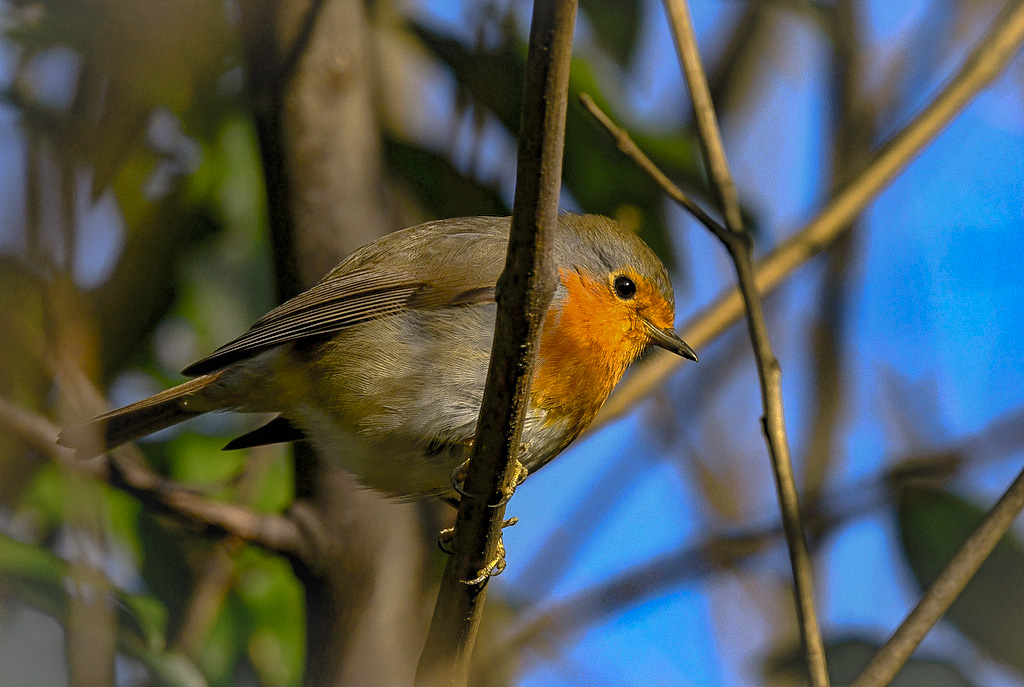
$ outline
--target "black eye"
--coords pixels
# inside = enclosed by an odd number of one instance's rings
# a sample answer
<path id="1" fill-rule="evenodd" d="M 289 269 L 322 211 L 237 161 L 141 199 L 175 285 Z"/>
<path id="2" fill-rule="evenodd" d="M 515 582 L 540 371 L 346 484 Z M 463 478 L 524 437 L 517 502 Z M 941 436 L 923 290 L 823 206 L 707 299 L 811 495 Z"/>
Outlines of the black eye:
<path id="1" fill-rule="evenodd" d="M 620 275 L 616 277 L 613 284 L 616 295 L 623 300 L 630 300 L 634 298 L 637 291 L 636 284 L 627 276 Z"/>

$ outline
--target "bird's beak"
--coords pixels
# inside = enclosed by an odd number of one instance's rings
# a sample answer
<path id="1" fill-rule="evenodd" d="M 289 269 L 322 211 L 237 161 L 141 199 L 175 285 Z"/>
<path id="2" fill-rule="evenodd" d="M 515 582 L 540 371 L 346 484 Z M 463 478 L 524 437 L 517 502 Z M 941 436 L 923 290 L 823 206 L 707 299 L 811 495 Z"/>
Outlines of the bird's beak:
<path id="1" fill-rule="evenodd" d="M 671 330 L 661 329 L 645 319 L 644 322 L 651 343 L 656 345 L 680 356 L 691 360 L 695 362 L 698 360 L 696 353 L 690 346 Z"/>

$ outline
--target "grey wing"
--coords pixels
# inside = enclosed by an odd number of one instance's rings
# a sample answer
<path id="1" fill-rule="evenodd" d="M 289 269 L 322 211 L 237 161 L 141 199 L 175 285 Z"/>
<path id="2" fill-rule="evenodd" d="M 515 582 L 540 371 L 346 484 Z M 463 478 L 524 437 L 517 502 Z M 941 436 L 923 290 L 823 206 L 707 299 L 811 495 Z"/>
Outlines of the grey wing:
<path id="1" fill-rule="evenodd" d="M 332 276 L 272 310 L 259 320 L 243 335 L 219 348 L 209 356 L 185 368 L 182 373 L 188 376 L 205 374 L 284 343 L 333 333 L 361 322 L 399 312 L 408 305 L 410 298 L 424 286 L 397 275 L 385 275 L 367 270 L 357 270 L 342 276 Z"/>
<path id="2" fill-rule="evenodd" d="M 481 217 L 430 223 L 396 232 L 355 252 L 319 283 L 267 313 L 244 334 L 182 371 L 189 376 L 205 374 L 284 343 L 331 334 L 359 323 L 397 313 L 407 308 L 429 308 L 450 305 L 468 305 L 493 299 L 495 283 L 503 265 L 508 218 Z M 428 283 L 429 265 L 458 265 L 459 269 L 449 270 L 445 280 Z M 387 261 L 394 266 L 385 272 L 375 266 Z"/>

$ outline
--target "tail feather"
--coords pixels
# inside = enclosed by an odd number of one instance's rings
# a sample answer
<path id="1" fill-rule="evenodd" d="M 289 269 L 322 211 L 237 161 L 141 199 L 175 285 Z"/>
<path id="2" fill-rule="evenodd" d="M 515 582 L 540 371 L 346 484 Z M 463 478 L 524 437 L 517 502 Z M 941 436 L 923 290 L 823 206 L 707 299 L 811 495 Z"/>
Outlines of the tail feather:
<path id="1" fill-rule="evenodd" d="M 130 442 L 218 408 L 200 393 L 217 380 L 223 374 L 218 371 L 188 381 L 145 399 L 63 430 L 58 437 L 58 444 L 76 450 L 78 458 L 91 458 Z"/>

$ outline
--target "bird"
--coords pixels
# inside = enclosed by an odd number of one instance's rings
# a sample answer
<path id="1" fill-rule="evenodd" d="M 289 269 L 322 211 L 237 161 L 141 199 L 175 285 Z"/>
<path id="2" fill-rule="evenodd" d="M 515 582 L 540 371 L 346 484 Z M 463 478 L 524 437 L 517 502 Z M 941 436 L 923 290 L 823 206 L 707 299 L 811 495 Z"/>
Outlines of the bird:
<path id="1" fill-rule="evenodd" d="M 87 459 L 194 417 L 217 410 L 278 414 L 268 423 L 227 443 L 225 450 L 306 439 L 365 487 L 392 499 L 411 500 L 433 496 L 457 500 L 459 490 L 451 474 L 470 457 L 493 342 L 496 285 L 505 263 L 511 217 L 446 218 L 395 231 L 356 250 L 311 288 L 271 310 L 243 334 L 182 371 L 191 379 L 153 396 L 63 430 L 57 442 Z M 665 266 L 635 232 L 601 215 L 561 213 L 554 232 L 553 253 L 558 275 L 557 289 L 543 318 L 518 459 L 526 475 L 536 472 L 566 448 L 590 424 L 628 367 L 652 344 L 696 362 L 696 352 L 674 332 L 675 297 Z"/>

